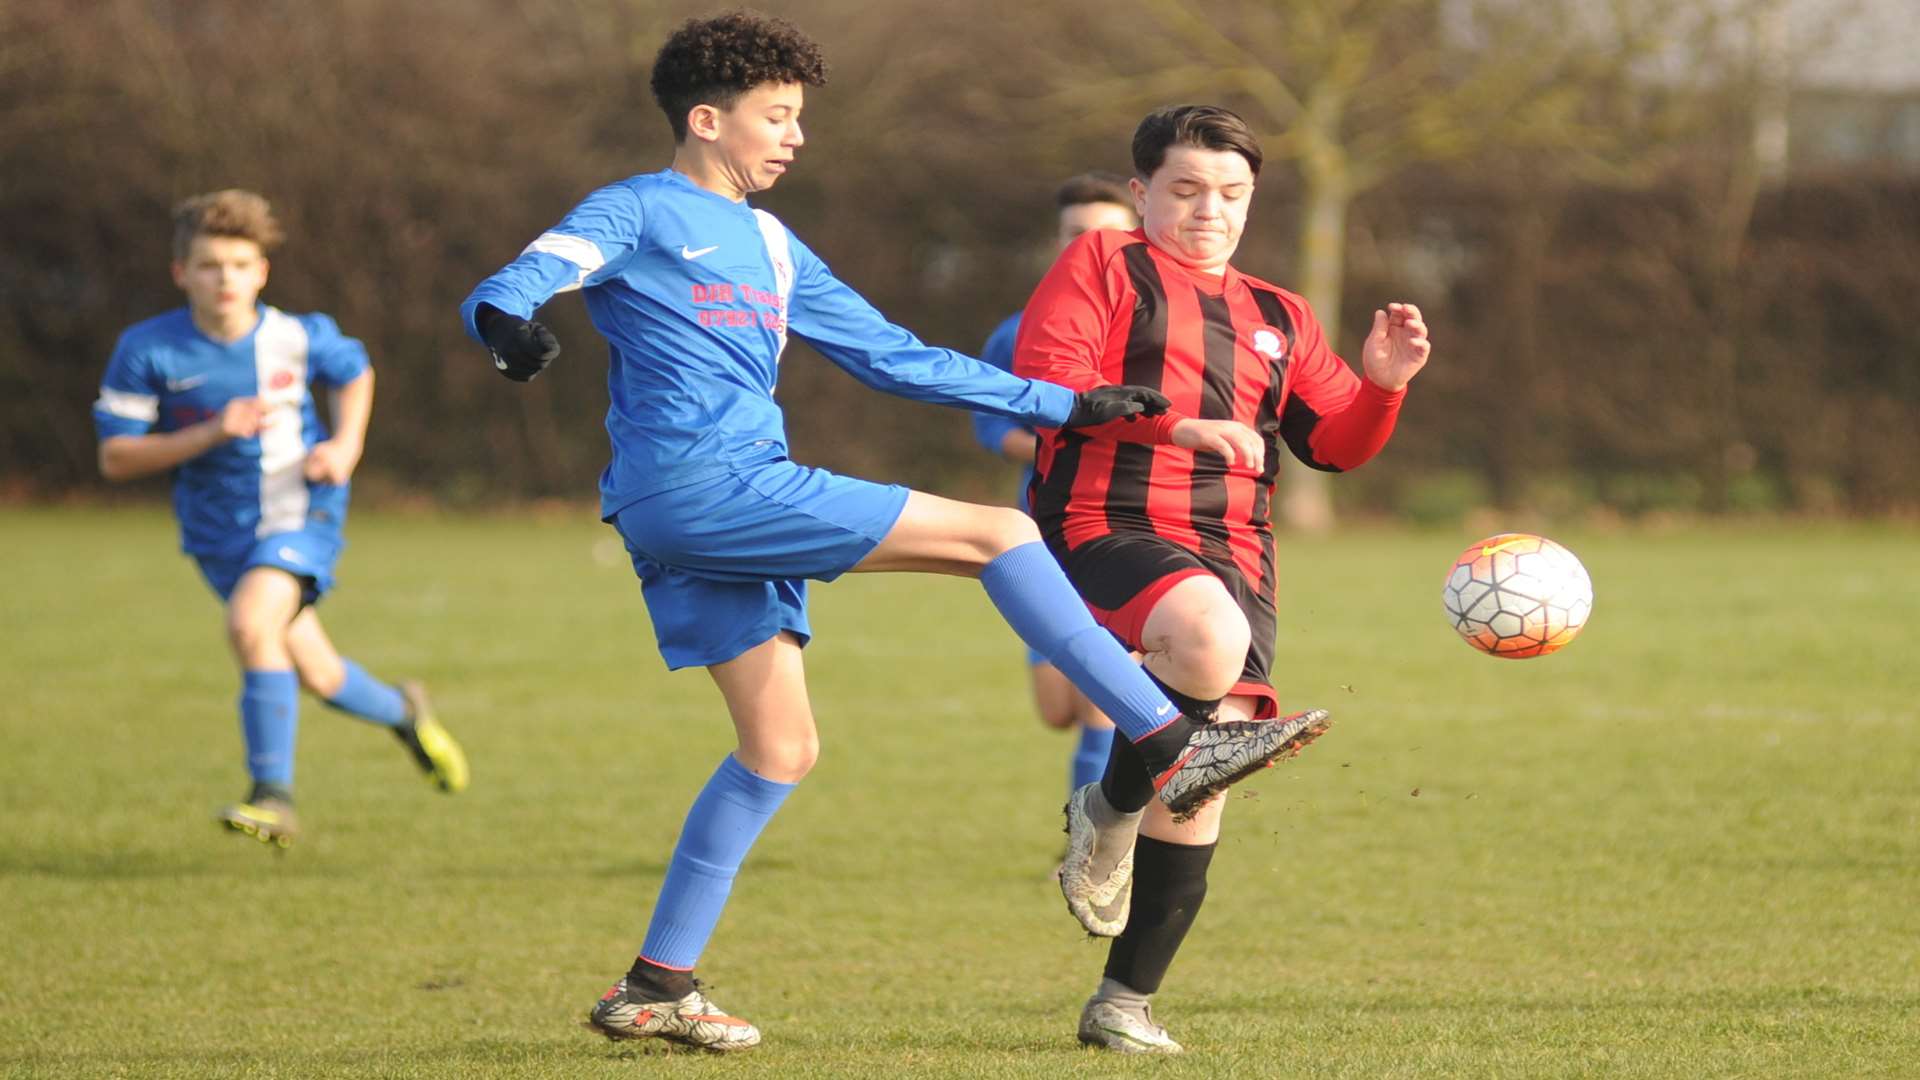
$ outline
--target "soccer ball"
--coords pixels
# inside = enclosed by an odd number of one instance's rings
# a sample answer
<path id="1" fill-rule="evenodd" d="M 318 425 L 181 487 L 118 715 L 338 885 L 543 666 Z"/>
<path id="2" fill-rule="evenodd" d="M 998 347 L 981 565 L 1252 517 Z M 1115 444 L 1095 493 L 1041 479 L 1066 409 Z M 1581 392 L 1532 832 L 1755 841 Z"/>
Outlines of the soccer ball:
<path id="1" fill-rule="evenodd" d="M 1507 658 L 1526 658 L 1549 654 L 1567 645 L 1581 630 L 1590 616 L 1593 599 L 1592 584 L 1584 567 L 1568 549 L 1550 539 L 1526 533 L 1501 533 L 1469 546 L 1448 570 L 1443 589 L 1443 604 L 1455 630 L 1472 646 L 1490 655 Z"/>

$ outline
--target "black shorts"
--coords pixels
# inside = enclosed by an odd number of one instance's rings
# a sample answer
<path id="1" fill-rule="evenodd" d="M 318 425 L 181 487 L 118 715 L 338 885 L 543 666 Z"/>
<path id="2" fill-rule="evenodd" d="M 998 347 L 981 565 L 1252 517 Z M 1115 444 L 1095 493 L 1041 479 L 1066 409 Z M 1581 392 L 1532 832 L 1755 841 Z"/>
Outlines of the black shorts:
<path id="1" fill-rule="evenodd" d="M 1231 693 L 1257 697 L 1256 718 L 1265 719 L 1278 715 L 1277 695 L 1271 684 L 1271 669 L 1277 629 L 1274 595 L 1253 585 L 1234 562 L 1203 556 L 1154 533 L 1116 532 L 1089 541 L 1070 551 L 1050 537 L 1049 545 L 1073 585 L 1090 608 L 1097 622 L 1134 650 L 1142 651 L 1141 635 L 1150 610 L 1174 585 L 1192 576 L 1209 573 L 1223 583 L 1247 619 L 1252 634 L 1243 670 Z"/>

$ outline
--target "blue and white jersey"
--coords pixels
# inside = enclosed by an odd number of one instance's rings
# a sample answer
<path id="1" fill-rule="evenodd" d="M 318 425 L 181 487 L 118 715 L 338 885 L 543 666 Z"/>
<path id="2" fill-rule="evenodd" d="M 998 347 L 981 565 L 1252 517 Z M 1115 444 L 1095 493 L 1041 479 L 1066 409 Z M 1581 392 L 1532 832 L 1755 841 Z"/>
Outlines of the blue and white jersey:
<path id="1" fill-rule="evenodd" d="M 1003 453 L 1003 445 L 1007 436 L 1014 431 L 1034 432 L 1033 426 L 990 413 L 975 412 L 972 419 L 975 437 L 981 446 L 998 457 Z M 1015 343 L 1022 313 L 1017 312 L 1001 323 L 991 334 L 983 346 L 980 356 L 982 361 L 1002 370 L 1011 371 Z M 1034 466 L 1029 463 L 1023 467 L 1018 495 L 1018 505 L 1024 511 L 1030 511 L 1029 491 L 1034 475 Z"/>
<path id="2" fill-rule="evenodd" d="M 345 516 L 348 487 L 309 483 L 303 472 L 308 449 L 328 436 L 314 406 L 310 383 L 340 386 L 359 377 L 370 365 L 360 341 L 344 336 L 330 317 L 320 314 L 292 315 L 263 304 L 254 331 L 233 343 L 219 343 L 199 331 L 184 307 L 128 327 L 116 345 L 93 410 L 98 438 L 176 431 L 215 417 L 231 399 L 260 397 L 266 415 L 256 437 L 232 439 L 175 467 L 172 503 L 181 528 L 183 550 L 194 555 L 233 556 L 244 554 L 260 537 L 312 526 L 338 528 Z"/>
<path id="3" fill-rule="evenodd" d="M 556 293 L 581 288 L 593 323 L 611 345 L 607 420 L 613 455 L 601 478 L 602 514 L 608 518 L 638 498 L 788 454 L 783 416 L 774 399 L 781 353 L 791 332 L 869 387 L 917 400 L 984 410 L 1045 426 L 1059 426 L 1071 412 L 1074 393 L 1060 386 L 1018 378 L 946 349 L 931 347 L 881 316 L 771 214 L 703 189 L 670 169 L 622 180 L 595 191 L 505 268 L 481 282 L 461 307 L 469 334 L 481 338 L 473 317 L 480 302 L 525 319 Z"/>

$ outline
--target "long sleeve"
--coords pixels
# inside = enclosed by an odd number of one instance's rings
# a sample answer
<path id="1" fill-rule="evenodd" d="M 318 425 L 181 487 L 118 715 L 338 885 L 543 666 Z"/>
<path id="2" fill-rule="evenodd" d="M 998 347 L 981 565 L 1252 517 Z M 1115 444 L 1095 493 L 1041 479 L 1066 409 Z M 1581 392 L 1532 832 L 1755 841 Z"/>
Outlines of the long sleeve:
<path id="1" fill-rule="evenodd" d="M 992 413 L 975 411 L 971 417 L 974 436 L 981 447 L 997 456 L 1001 454 L 1008 436 L 1018 431 L 1033 432 L 1030 426 Z M 1016 314 L 1003 321 L 993 332 L 983 346 L 979 357 L 982 362 L 1004 371 L 1011 371 L 1014 340 L 1020 316 Z"/>
<path id="2" fill-rule="evenodd" d="M 873 389 L 914 400 L 984 411 L 1033 426 L 1059 426 L 1071 413 L 1076 394 L 1060 386 L 1020 378 L 952 350 L 928 346 L 911 333 L 889 321 L 849 287 L 835 278 L 822 261 L 796 239 L 790 236 L 796 274 L 787 327 L 852 376 Z"/>
<path id="3" fill-rule="evenodd" d="M 135 346 L 128 334 L 123 334 L 116 345 L 103 378 L 93 412 L 97 435 L 100 440 L 123 435 L 138 436 L 151 432 L 159 419 L 161 381 L 153 371 L 146 353 Z"/>
<path id="4" fill-rule="evenodd" d="M 530 243 L 514 261 L 481 282 L 461 305 L 462 320 L 469 335 L 482 341 L 474 316 L 482 302 L 509 314 L 527 319 L 554 295 L 582 287 L 616 272 L 637 247 L 644 223 L 639 196 L 624 181 L 597 189 L 565 216 L 562 221 Z"/>
<path id="5" fill-rule="evenodd" d="M 1392 434 L 1405 390 L 1390 392 L 1355 374 L 1328 346 L 1318 320 L 1308 311 L 1301 323 L 1288 397 L 1282 408 L 1279 432 L 1297 459 L 1320 471 L 1346 471 L 1367 462 L 1383 447 Z"/>

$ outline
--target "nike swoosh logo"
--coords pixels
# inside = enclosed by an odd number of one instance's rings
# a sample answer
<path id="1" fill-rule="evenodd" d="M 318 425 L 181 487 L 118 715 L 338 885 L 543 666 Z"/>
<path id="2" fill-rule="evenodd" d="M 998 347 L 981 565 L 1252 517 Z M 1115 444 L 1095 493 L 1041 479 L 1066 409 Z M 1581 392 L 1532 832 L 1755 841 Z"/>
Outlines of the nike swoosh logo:
<path id="1" fill-rule="evenodd" d="M 166 379 L 166 387 L 169 392 L 176 393 L 183 392 L 199 386 L 207 381 L 208 375 L 201 374 L 181 379 Z"/>
<path id="2" fill-rule="evenodd" d="M 1482 555 L 1486 556 L 1517 545 L 1531 541 L 1533 537 L 1518 537 L 1513 539 L 1505 541 L 1500 544 L 1482 547 Z"/>
<path id="3" fill-rule="evenodd" d="M 1124 1030 L 1103 1025 L 1099 1025 L 1100 1030 L 1116 1037 L 1141 1046 L 1151 1046 L 1148 1042 L 1139 1038 Z"/>
<path id="4" fill-rule="evenodd" d="M 689 250 L 684 244 L 681 251 L 682 259 L 691 260 L 697 259 L 716 250 L 718 245 L 711 246 L 696 250 Z"/>

